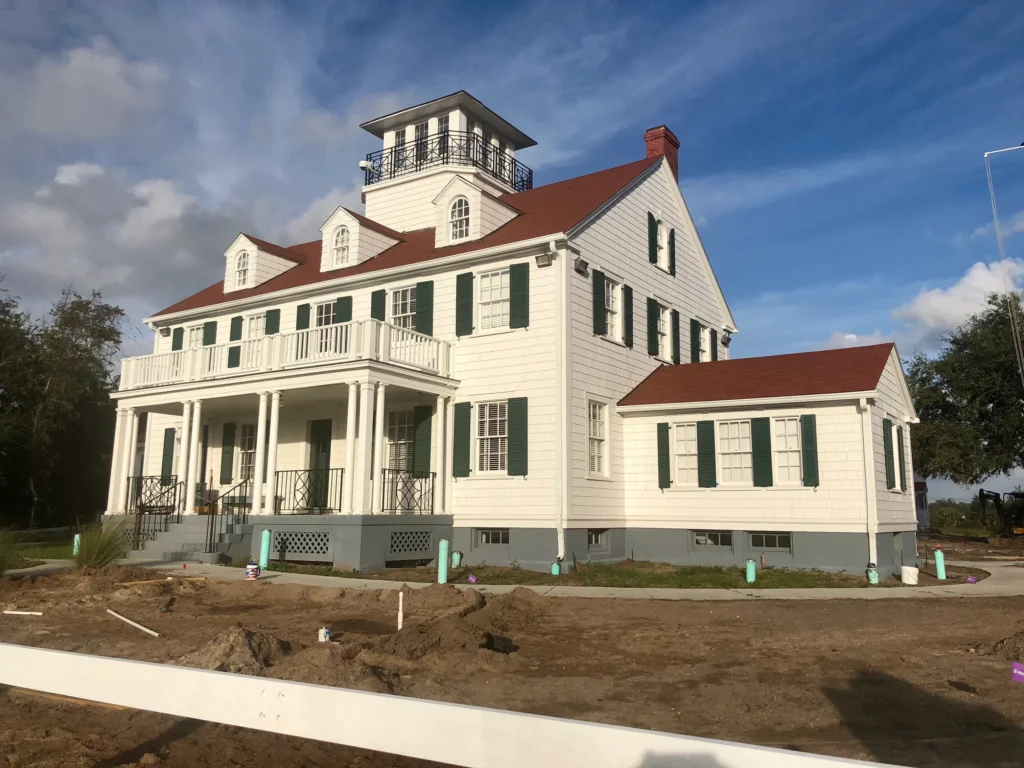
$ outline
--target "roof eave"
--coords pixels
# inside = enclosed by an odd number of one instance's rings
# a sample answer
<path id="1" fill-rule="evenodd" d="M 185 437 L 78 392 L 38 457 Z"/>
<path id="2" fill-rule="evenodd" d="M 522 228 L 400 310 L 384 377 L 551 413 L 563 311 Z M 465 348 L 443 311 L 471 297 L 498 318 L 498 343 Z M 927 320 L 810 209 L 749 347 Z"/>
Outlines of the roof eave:
<path id="1" fill-rule="evenodd" d="M 874 399 L 878 397 L 877 390 L 780 396 L 778 397 L 733 399 L 723 400 L 625 405 L 617 405 L 617 411 L 622 414 L 634 414 L 701 411 L 716 409 L 727 409 L 767 407 L 776 407 L 797 404 L 858 401 L 863 398 Z"/>

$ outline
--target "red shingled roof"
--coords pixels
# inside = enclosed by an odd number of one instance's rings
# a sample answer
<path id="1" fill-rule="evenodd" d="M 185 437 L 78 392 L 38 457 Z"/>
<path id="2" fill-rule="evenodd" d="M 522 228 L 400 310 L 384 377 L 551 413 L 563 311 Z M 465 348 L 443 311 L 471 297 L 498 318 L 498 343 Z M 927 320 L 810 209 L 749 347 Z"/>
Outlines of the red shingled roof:
<path id="1" fill-rule="evenodd" d="M 158 312 L 153 317 L 200 308 L 339 278 L 410 265 L 461 253 L 507 244 L 555 233 L 568 232 L 662 158 L 653 157 L 594 173 L 539 187 L 524 192 L 507 194 L 497 198 L 523 213 L 484 237 L 465 244 L 436 248 L 434 228 L 398 233 L 356 214 L 360 221 L 380 232 L 403 240 L 375 257 L 353 267 L 320 272 L 321 240 L 314 241 L 285 248 L 251 238 L 262 248 L 274 253 L 287 252 L 298 265 L 253 288 L 224 294 L 222 280 Z"/>
<path id="2" fill-rule="evenodd" d="M 627 406 L 737 400 L 759 398 L 788 397 L 870 391 L 875 389 L 894 345 L 887 343 L 869 346 L 691 364 L 668 365 L 658 368 L 620 401 L 618 405 Z"/>

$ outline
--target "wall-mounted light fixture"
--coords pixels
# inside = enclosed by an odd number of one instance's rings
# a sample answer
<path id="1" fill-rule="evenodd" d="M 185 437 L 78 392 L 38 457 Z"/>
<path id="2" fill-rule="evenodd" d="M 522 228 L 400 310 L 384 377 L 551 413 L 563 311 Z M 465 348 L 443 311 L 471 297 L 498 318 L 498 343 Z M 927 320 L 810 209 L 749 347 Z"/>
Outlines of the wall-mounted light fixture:
<path id="1" fill-rule="evenodd" d="M 585 276 L 588 274 L 589 266 L 588 262 L 581 257 L 583 256 L 578 256 L 574 259 L 573 266 L 574 270 L 578 273 Z"/>
<path id="2" fill-rule="evenodd" d="M 536 263 L 538 268 L 551 266 L 557 253 L 557 249 L 555 241 L 550 241 L 548 244 L 548 249 L 544 252 L 536 255 Z"/>

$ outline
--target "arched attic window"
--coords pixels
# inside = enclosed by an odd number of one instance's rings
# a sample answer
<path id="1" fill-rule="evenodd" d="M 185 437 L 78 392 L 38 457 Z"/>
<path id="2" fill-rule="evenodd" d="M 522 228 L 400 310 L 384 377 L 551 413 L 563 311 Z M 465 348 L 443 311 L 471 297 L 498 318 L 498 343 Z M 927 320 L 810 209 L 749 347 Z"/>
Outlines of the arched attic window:
<path id="1" fill-rule="evenodd" d="M 235 272 L 235 288 L 241 288 L 246 287 L 248 283 L 249 265 L 249 256 L 247 252 L 243 251 L 236 257 Z"/>
<path id="2" fill-rule="evenodd" d="M 455 241 L 467 238 L 469 235 L 469 225 L 470 207 L 467 198 L 463 196 L 459 196 L 453 202 L 450 209 L 450 241 Z"/>
<path id="3" fill-rule="evenodd" d="M 333 264 L 335 268 L 347 265 L 349 261 L 349 230 L 344 225 L 336 229 L 334 234 L 333 257 Z"/>

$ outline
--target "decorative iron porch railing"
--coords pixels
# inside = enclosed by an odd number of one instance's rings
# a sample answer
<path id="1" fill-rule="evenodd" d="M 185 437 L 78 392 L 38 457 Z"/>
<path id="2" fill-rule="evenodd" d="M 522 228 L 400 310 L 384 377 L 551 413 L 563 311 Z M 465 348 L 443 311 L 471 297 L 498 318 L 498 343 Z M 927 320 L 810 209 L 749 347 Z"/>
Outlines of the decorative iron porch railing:
<path id="1" fill-rule="evenodd" d="M 273 507 L 274 514 L 318 514 L 335 513 L 341 511 L 345 469 L 340 468 L 277 471 Z"/>
<path id="2" fill-rule="evenodd" d="M 234 533 L 234 527 L 246 524 L 252 505 L 253 482 L 248 479 L 240 482 L 216 498 L 208 502 L 203 509 L 203 514 L 208 515 L 207 526 L 207 553 L 216 553 L 222 534 Z"/>
<path id="3" fill-rule="evenodd" d="M 132 550 L 143 550 L 146 541 L 154 541 L 159 533 L 167 532 L 171 523 L 180 522 L 179 502 L 184 491 L 184 483 L 179 481 L 175 475 L 168 476 L 137 476 L 128 478 L 127 489 L 126 512 L 134 517 L 124 530 L 126 541 Z"/>
<path id="4" fill-rule="evenodd" d="M 433 167 L 444 165 L 459 165 L 479 168 L 519 193 L 533 188 L 533 170 L 476 133 L 457 131 L 444 131 L 400 146 L 396 146 L 366 154 L 365 184 L 370 185 Z"/>
<path id="5" fill-rule="evenodd" d="M 381 472 L 382 490 L 382 512 L 394 514 L 434 514 L 434 490 L 435 472 L 419 473 L 407 470 L 383 468 Z"/>

